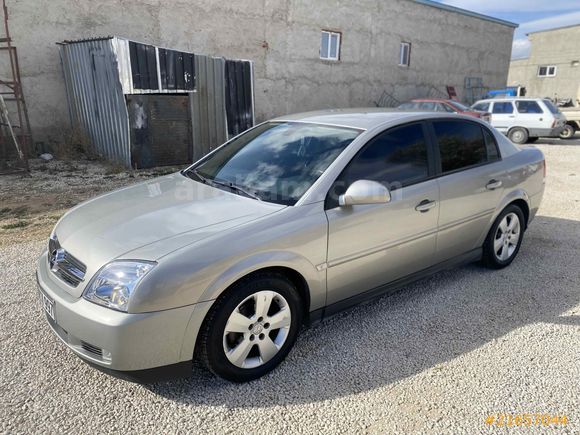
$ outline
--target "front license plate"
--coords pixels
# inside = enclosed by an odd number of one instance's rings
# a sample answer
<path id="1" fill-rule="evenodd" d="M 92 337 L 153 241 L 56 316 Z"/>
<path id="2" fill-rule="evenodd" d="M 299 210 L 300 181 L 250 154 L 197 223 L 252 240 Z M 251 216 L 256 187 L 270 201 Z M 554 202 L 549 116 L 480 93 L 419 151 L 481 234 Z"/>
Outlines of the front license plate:
<path id="1" fill-rule="evenodd" d="M 55 302 L 41 291 L 39 291 L 40 295 L 40 302 L 43 309 L 50 318 L 54 321 L 56 320 L 55 317 Z"/>

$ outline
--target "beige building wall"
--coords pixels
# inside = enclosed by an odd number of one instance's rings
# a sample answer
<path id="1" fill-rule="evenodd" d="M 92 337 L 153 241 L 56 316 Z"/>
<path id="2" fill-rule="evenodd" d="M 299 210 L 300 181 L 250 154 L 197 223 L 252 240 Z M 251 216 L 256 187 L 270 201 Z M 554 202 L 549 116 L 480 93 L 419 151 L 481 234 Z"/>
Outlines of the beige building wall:
<path id="1" fill-rule="evenodd" d="M 466 76 L 482 77 L 485 85 L 491 88 L 506 86 L 514 27 L 508 25 L 430 6 L 411 0 L 368 0 L 348 1 L 324 0 L 248 0 L 242 1 L 184 0 L 7 0 L 14 43 L 18 47 L 25 94 L 36 139 L 59 140 L 59 133 L 69 128 L 69 118 L 57 45 L 58 41 L 113 35 L 175 49 L 210 55 L 249 59 L 255 61 L 255 89 L 256 117 L 258 121 L 282 114 L 321 108 L 373 106 L 385 89 L 401 100 L 427 95 L 432 86 L 444 92 L 446 84 L 455 86 L 461 99 L 464 94 L 463 84 Z M 343 32 L 340 62 L 331 62 L 318 59 L 322 28 Z M 410 68 L 398 67 L 401 41 L 412 42 Z"/>
<path id="2" fill-rule="evenodd" d="M 508 85 L 521 85 L 526 87 L 528 96 L 556 98 L 570 98 L 578 105 L 580 98 L 580 26 L 569 27 L 533 33 L 528 35 L 531 42 L 531 53 L 529 58 L 511 61 L 508 79 Z M 538 77 L 538 70 L 539 66 L 556 66 L 556 75 L 552 77 Z"/>

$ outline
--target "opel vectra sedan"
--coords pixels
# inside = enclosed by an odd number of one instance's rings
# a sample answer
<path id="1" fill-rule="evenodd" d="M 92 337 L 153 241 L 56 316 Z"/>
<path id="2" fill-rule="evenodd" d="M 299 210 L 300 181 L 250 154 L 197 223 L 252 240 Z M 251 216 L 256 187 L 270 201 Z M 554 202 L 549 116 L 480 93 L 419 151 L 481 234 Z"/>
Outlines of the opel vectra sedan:
<path id="1" fill-rule="evenodd" d="M 37 276 L 42 304 L 50 327 L 71 350 L 90 363 L 115 372 L 148 373 L 154 368 L 191 369 L 192 359 L 201 360 L 213 373 L 232 381 L 250 381 L 274 369 L 289 353 L 303 324 L 310 324 L 350 306 L 402 287 L 409 282 L 446 268 L 479 260 L 493 269 L 508 266 L 517 255 L 525 231 L 539 207 L 544 188 L 545 166 L 543 154 L 535 148 L 519 148 L 483 121 L 460 115 L 363 110 L 315 112 L 283 117 L 259 125 L 234 138 L 185 170 L 97 197 L 72 209 L 58 222 L 38 263 Z"/>

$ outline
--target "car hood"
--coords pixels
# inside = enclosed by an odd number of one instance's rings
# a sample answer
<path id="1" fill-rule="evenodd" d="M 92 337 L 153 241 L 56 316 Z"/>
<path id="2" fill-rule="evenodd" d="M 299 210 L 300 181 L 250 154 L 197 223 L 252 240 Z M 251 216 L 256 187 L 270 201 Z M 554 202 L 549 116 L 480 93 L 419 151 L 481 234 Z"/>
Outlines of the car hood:
<path id="1" fill-rule="evenodd" d="M 62 247 L 87 266 L 88 277 L 106 263 L 117 258 L 155 260 L 174 250 L 233 227 L 260 218 L 284 208 L 280 205 L 258 201 L 196 182 L 180 174 L 176 173 L 100 196 L 79 205 L 67 213 L 57 225 L 55 232 Z"/>

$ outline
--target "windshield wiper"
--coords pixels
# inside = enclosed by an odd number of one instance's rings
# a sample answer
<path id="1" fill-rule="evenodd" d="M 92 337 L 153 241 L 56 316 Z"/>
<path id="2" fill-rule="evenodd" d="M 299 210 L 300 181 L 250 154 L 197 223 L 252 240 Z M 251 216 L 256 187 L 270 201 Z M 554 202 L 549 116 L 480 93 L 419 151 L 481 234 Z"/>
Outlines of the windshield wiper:
<path id="1" fill-rule="evenodd" d="M 206 179 L 206 182 L 229 188 L 248 197 L 261 201 L 261 198 L 258 196 L 231 182 L 221 181 L 214 179 L 210 180 Z"/>
<path id="2" fill-rule="evenodd" d="M 214 179 L 210 179 L 202 175 L 194 168 L 183 171 L 186 173 L 193 173 L 199 180 L 205 184 L 210 185 L 224 187 L 228 188 L 256 200 L 261 201 L 261 198 L 254 194 L 235 184 L 231 182 L 221 181 Z"/>

